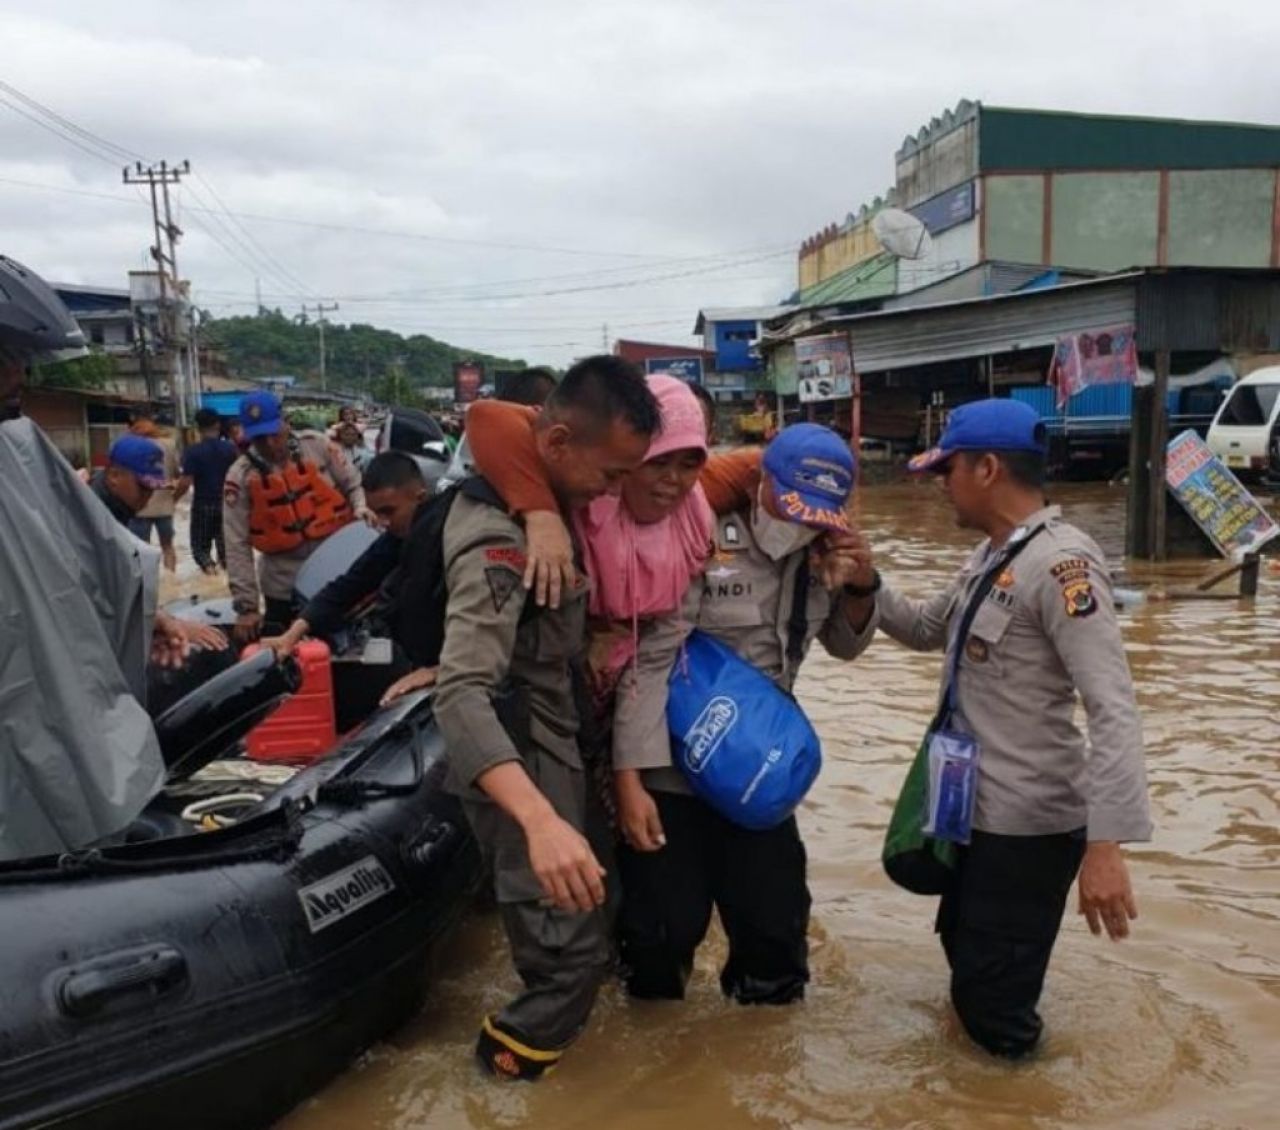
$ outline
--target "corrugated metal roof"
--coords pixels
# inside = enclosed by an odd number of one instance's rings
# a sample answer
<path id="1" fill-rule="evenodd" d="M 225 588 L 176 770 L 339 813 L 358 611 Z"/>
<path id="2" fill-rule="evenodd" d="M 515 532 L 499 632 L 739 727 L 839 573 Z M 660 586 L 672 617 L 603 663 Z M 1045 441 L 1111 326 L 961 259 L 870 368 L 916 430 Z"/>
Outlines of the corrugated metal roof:
<path id="1" fill-rule="evenodd" d="M 1138 288 L 1137 311 L 1138 343 L 1139 349 L 1157 349 L 1234 352 L 1280 352 L 1280 271 L 1222 272 L 1185 270 L 1145 274 Z"/>
<path id="2" fill-rule="evenodd" d="M 889 296 L 895 293 L 897 282 L 897 258 L 888 254 L 881 254 L 854 265 L 800 292 L 800 304 L 804 306 L 823 305 Z"/>
<path id="3" fill-rule="evenodd" d="M 1102 325 L 1131 322 L 1135 319 L 1135 282 L 1141 271 L 1042 290 L 1005 294 L 929 306 L 833 317 L 809 327 L 809 333 L 841 328 L 850 331 L 856 367 L 861 372 L 874 372 L 1051 345 L 1063 334 L 1095 329 Z"/>
<path id="4" fill-rule="evenodd" d="M 126 288 L 103 287 L 78 284 L 52 283 L 51 288 L 57 293 L 81 294 L 103 296 L 128 301 L 130 297 L 130 291 Z"/>
<path id="5" fill-rule="evenodd" d="M 884 309 L 868 313 L 823 315 L 809 310 L 768 335 L 761 343 L 767 346 L 808 334 L 846 328 L 852 335 L 856 365 L 863 373 L 1050 345 L 1061 335 L 1121 323 L 1136 323 L 1139 348 L 1145 351 L 1166 348 L 1172 351 L 1280 351 L 1280 270 L 1256 269 L 1173 268 L 1140 270 L 1064 283 L 1056 287 L 1000 294 L 909 308 Z"/>
<path id="6" fill-rule="evenodd" d="M 979 166 L 981 170 L 1124 169 L 1202 169 L 1280 166 L 1280 126 L 1086 114 L 983 106 L 979 108 Z"/>
<path id="7" fill-rule="evenodd" d="M 988 300 L 976 303 L 959 303 L 850 320 L 845 323 L 851 334 L 856 368 L 863 373 L 1054 345 L 1061 335 L 1134 321 L 1134 283 L 1121 281 L 1106 286 L 1066 287 L 1020 295 L 1021 301 Z"/>

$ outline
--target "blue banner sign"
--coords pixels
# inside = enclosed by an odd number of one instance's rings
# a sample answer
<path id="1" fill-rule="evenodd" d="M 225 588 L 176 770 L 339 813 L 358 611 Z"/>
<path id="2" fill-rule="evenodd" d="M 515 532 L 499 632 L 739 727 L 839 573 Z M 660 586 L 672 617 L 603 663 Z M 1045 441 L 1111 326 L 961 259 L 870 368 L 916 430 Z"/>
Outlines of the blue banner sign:
<path id="1" fill-rule="evenodd" d="M 702 359 L 698 357 L 676 357 L 672 358 L 650 358 L 645 361 L 645 373 L 666 373 L 690 383 L 699 384 L 703 383 L 703 374 Z"/>
<path id="2" fill-rule="evenodd" d="M 975 202 L 974 183 L 970 181 L 946 191 L 910 209 L 911 213 L 923 222 L 932 236 L 938 234 L 973 218 L 975 214 Z"/>

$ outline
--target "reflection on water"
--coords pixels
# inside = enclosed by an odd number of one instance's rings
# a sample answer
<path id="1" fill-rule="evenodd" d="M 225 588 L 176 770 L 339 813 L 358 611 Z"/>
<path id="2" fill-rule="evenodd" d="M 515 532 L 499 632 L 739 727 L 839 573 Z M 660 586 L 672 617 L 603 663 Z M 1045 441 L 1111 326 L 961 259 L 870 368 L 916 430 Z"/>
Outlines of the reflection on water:
<path id="1" fill-rule="evenodd" d="M 824 738 L 828 762 L 800 818 L 811 853 L 813 985 L 803 1006 L 779 1010 L 738 1008 L 720 1000 L 714 976 L 724 945 L 718 937 L 704 948 L 688 1002 L 632 1006 L 612 987 L 604 993 L 589 1031 L 556 1075 L 535 1087 L 488 1083 L 471 1068 L 470 1051 L 477 1019 L 508 996 L 514 980 L 494 917 L 475 915 L 443 957 L 439 986 L 421 1017 L 284 1122 L 288 1130 L 496 1127 L 726 1128 L 843 1127 L 986 1130 L 1077 1126 L 1212 1130 L 1277 1126 L 1274 1051 L 1280 1032 L 1280 830 L 1280 578 L 1268 571 L 1257 604 L 1152 601 L 1124 615 L 1125 635 L 1144 717 L 1156 839 L 1130 852 L 1141 913 L 1132 940 L 1116 945 L 1093 937 L 1070 912 L 1051 968 L 1043 1006 L 1048 1038 L 1035 1061 L 1011 1068 L 971 1050 L 959 1033 L 947 1004 L 945 964 L 931 932 L 933 902 L 899 892 L 884 879 L 878 864 L 880 838 L 908 759 L 932 709 L 941 661 L 880 640 L 858 663 L 843 666 L 815 652 L 798 689 Z M 896 585 L 920 595 L 945 582 L 972 543 L 927 483 L 868 488 L 860 500 L 860 517 Z M 1119 566 L 1123 545 L 1124 497 L 1106 486 L 1078 486 L 1053 492 Z M 1180 585 L 1209 571 L 1208 562 L 1168 570 Z"/>

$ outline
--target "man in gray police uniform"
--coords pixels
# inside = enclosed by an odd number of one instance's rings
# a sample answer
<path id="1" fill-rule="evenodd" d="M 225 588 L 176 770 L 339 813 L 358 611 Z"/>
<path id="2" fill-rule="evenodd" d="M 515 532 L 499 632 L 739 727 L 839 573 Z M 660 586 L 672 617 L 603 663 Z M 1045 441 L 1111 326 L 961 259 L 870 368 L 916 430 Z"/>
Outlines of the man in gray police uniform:
<path id="1" fill-rule="evenodd" d="M 1013 401 L 994 399 L 967 404 L 953 411 L 938 447 L 912 460 L 912 470 L 938 474 L 961 527 L 987 534 L 950 586 L 929 600 L 910 600 L 885 585 L 875 598 L 882 631 L 914 650 L 947 649 L 949 666 L 961 618 L 981 578 L 1010 544 L 1027 539 L 1019 554 L 996 578 L 975 617 L 958 667 L 958 726 L 973 736 L 980 752 L 972 842 L 962 849 L 953 887 L 942 897 L 937 926 L 951 969 L 951 997 L 968 1035 L 993 1054 L 1018 1058 L 1035 1047 L 1043 1027 L 1036 1008 L 1072 881 L 1079 870 L 1079 906 L 1093 933 L 1123 939 L 1137 911 L 1120 843 L 1150 839 L 1151 830 L 1140 723 L 1103 555 L 1092 539 L 1062 519 L 1059 507 L 1044 504 L 1045 426 L 1032 408 Z M 1089 730 L 1088 743 L 1073 720 L 1077 694 L 1083 702 Z"/>

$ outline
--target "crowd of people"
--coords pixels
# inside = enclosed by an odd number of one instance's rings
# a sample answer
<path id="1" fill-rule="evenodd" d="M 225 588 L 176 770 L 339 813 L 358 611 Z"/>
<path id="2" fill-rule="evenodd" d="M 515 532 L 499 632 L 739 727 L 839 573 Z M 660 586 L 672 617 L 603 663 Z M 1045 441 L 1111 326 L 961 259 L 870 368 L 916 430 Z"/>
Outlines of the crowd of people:
<path id="1" fill-rule="evenodd" d="M 941 785 L 970 788 L 970 822 L 953 841 L 937 918 L 955 1008 L 969 1036 L 995 1056 L 1024 1057 L 1042 1035 L 1037 1005 L 1072 883 L 1091 929 L 1122 939 L 1137 911 L 1120 844 L 1151 835 L 1138 717 L 1102 552 L 1044 499 L 1045 439 L 1035 412 L 1007 400 L 980 401 L 954 412 L 937 448 L 914 461 L 913 472 L 936 476 L 962 525 L 983 539 L 948 588 L 927 599 L 908 599 L 878 569 L 874 548 L 848 518 L 858 463 L 843 439 L 814 423 L 785 427 L 763 449 L 711 452 L 713 402 L 683 382 L 604 355 L 577 362 L 535 407 L 486 400 L 470 407 L 466 434 L 477 473 L 441 500 L 427 492 L 417 461 L 400 451 L 367 456 L 357 420 L 340 420 L 332 436 L 293 431 L 272 393 L 244 396 L 239 448 L 210 413 L 197 418 L 201 438 L 177 460 L 141 413 L 87 489 L 144 540 L 156 529 L 166 561 L 173 555 L 173 502 L 192 490 L 192 553 L 204 571 L 225 567 L 236 610 L 235 642 L 259 638 L 283 656 L 308 634 L 327 632 L 374 590 L 382 594 L 397 652 L 385 699 L 434 685 L 434 716 L 448 747 L 449 781 L 485 854 L 521 991 L 481 1025 L 475 1052 L 487 1072 L 533 1080 L 555 1067 L 586 1026 L 601 983 L 617 967 L 632 998 L 681 1000 L 714 910 L 729 940 L 719 985 L 738 1004 L 784 1006 L 803 999 L 808 981 L 809 894 L 803 838 L 794 814 L 767 829 L 741 826 L 706 800 L 678 764 L 666 719 L 670 681 L 691 630 L 707 633 L 789 696 L 815 640 L 835 660 L 864 663 L 875 634 L 946 655 L 938 711 L 922 743 L 923 764 L 941 766 Z M 383 530 L 353 569 L 301 608 L 292 587 L 300 565 L 336 530 L 359 520 Z M 226 646 L 160 614 L 155 617 L 153 657 L 170 663 L 192 646 Z M 1088 741 L 1073 720 L 1077 700 L 1085 707 Z M 17 360 L 0 377 L 16 381 Z"/>

